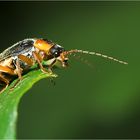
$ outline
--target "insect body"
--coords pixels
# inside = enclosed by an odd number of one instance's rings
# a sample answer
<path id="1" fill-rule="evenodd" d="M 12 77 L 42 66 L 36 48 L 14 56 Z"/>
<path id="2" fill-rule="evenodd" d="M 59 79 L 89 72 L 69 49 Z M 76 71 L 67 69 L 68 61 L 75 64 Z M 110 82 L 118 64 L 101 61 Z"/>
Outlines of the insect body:
<path id="1" fill-rule="evenodd" d="M 4 51 L 0 54 L 0 85 L 2 85 L 4 90 L 8 85 L 9 85 L 13 78 L 13 77 L 18 76 L 19 80 L 22 80 L 22 76 L 24 72 L 30 69 L 33 65 L 37 63 L 42 71 L 42 72 L 46 73 L 50 73 L 52 72 L 51 70 L 54 65 L 55 65 L 56 61 L 62 62 L 61 63 L 62 67 L 66 67 L 68 63 L 68 58 L 66 57 L 70 54 L 75 53 L 81 53 L 95 55 L 110 59 L 116 61 L 120 63 L 126 64 L 128 63 L 115 59 L 116 58 L 106 56 L 99 53 L 92 52 L 74 49 L 74 50 L 65 51 L 64 48 L 57 44 L 53 43 L 53 42 L 46 39 L 28 38 L 30 39 L 25 39 L 21 41 L 18 42 Z M 44 67 L 42 64 L 43 61 L 48 61 L 51 60 L 51 62 L 48 66 L 48 69 L 44 68 Z"/>

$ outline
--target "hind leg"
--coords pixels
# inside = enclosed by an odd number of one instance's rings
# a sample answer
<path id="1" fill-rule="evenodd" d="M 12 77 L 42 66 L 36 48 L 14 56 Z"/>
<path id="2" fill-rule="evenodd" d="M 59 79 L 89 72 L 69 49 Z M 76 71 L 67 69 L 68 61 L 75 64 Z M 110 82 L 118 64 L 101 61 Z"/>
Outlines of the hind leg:
<path id="1" fill-rule="evenodd" d="M 0 81 L 1 81 L 6 85 L 4 86 L 3 87 L 0 91 L 0 94 L 7 88 L 10 82 L 8 78 L 7 80 L 1 73 L 0 76 Z"/>
<path id="2" fill-rule="evenodd" d="M 14 63 L 16 68 L 15 71 L 15 72 L 18 76 L 18 79 L 15 83 L 10 89 L 11 90 L 13 90 L 16 86 L 22 79 L 22 70 L 20 66 L 19 59 L 16 59 L 15 63 Z"/>
<path id="3" fill-rule="evenodd" d="M 15 75 L 15 74 L 14 70 L 5 66 L 0 65 L 0 81 L 2 81 L 5 85 L 0 91 L 1 94 L 8 86 L 10 82 L 10 79 L 7 78 L 2 75 L 2 71 L 4 73 L 6 73 L 10 75 Z"/>

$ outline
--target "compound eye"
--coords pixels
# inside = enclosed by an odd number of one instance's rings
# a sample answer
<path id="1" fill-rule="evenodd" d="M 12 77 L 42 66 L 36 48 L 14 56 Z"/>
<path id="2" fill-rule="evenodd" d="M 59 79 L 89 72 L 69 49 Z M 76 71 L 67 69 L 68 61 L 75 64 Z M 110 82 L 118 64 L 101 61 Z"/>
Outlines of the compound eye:
<path id="1" fill-rule="evenodd" d="M 53 47 L 50 49 L 50 53 L 53 57 L 57 57 L 61 54 L 59 54 L 57 49 Z"/>
<path id="2" fill-rule="evenodd" d="M 60 54 L 56 51 L 54 54 L 55 57 L 58 57 Z"/>
<path id="3" fill-rule="evenodd" d="M 54 45 L 50 50 L 51 55 L 53 55 L 55 57 L 61 56 L 60 55 L 64 50 L 61 46 L 57 45 Z"/>

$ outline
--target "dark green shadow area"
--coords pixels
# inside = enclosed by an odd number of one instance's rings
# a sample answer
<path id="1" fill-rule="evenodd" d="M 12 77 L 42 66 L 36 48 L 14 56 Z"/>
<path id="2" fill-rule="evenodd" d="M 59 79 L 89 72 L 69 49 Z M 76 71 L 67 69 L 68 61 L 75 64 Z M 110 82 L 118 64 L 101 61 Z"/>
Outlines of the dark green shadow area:
<path id="1" fill-rule="evenodd" d="M 93 64 L 93 68 L 88 67 L 87 65 L 72 57 L 70 57 L 70 63 L 68 69 L 58 69 L 54 70 L 58 75 L 55 81 L 57 85 L 53 86 L 48 80 L 45 79 L 39 82 L 26 94 L 25 94 L 20 103 L 17 127 L 18 134 L 18 138 L 101 138 L 140 138 L 140 76 L 139 54 L 140 50 L 140 43 L 139 39 L 140 31 L 140 2 L 0 2 L 0 33 L 1 51 L 18 41 L 30 37 L 37 37 L 48 38 L 65 47 L 65 49 L 69 50 L 74 48 L 99 52 L 128 62 L 130 65 L 124 65 L 94 56 L 83 55 L 83 58 Z"/>

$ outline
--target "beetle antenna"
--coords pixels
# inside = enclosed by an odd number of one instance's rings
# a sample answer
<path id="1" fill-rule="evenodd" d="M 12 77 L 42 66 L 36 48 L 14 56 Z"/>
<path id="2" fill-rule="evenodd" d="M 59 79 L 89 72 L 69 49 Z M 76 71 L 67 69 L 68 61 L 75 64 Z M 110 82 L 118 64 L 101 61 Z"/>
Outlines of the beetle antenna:
<path id="1" fill-rule="evenodd" d="M 129 64 L 127 62 L 123 61 L 117 59 L 103 54 L 95 52 L 91 51 L 93 52 L 89 51 L 87 51 L 75 49 L 75 50 L 66 51 L 65 53 L 67 54 L 78 53 L 86 54 L 99 56 L 107 59 L 115 61 L 122 64 Z"/>

